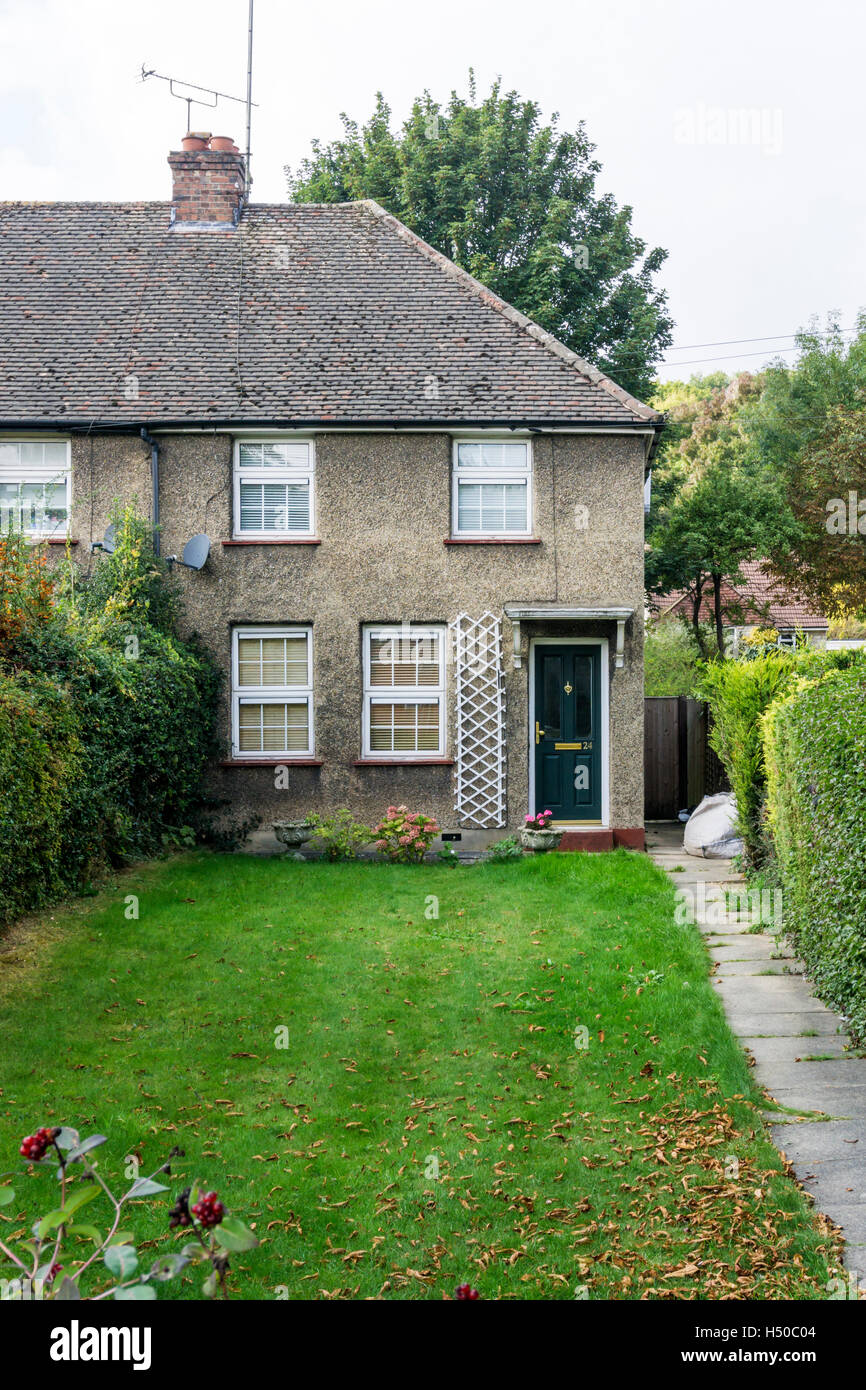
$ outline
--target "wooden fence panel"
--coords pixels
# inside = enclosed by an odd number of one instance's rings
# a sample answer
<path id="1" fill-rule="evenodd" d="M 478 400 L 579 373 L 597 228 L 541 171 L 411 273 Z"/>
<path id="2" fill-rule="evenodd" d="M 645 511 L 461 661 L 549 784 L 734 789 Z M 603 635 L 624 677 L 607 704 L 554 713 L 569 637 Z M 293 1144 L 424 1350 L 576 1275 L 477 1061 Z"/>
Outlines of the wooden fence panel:
<path id="1" fill-rule="evenodd" d="M 675 817 L 679 790 L 679 722 L 677 697 L 647 697 L 645 703 L 645 819 L 669 819 Z"/>
<path id="2" fill-rule="evenodd" d="M 645 702 L 645 819 L 675 819 L 681 809 L 693 809 L 705 795 L 712 794 L 726 787 L 724 770 L 709 744 L 709 710 L 705 703 L 690 697 L 646 697 Z"/>

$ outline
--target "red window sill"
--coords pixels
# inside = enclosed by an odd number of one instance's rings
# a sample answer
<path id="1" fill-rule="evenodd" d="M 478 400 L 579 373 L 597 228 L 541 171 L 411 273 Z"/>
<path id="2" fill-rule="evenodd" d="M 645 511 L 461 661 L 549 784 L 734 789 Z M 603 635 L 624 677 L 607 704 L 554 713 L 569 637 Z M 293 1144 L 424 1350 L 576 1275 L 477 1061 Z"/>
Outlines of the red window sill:
<path id="1" fill-rule="evenodd" d="M 538 545 L 542 543 L 541 538 L 530 537 L 512 538 L 452 538 L 444 538 L 443 544 L 447 546 L 460 546 L 485 545 L 489 546 L 500 545 Z"/>
<path id="2" fill-rule="evenodd" d="M 278 766 L 319 767 L 324 765 L 321 759 L 299 759 L 287 757 L 276 757 L 263 759 L 225 759 L 220 761 L 219 766 L 226 768 L 272 767 Z"/>
<path id="3" fill-rule="evenodd" d="M 400 767 L 446 766 L 453 766 L 455 759 L 447 758 L 403 759 L 405 760 L 365 758 L 353 761 L 352 767 L 385 767 L 389 768 Z"/>
<path id="4" fill-rule="evenodd" d="M 65 546 L 68 544 L 71 546 L 75 546 L 79 543 L 77 539 L 64 537 L 62 538 L 47 538 L 47 544 L 53 546 Z"/>
<path id="5" fill-rule="evenodd" d="M 231 539 L 221 541 L 222 546 L 226 547 L 274 545 L 287 546 L 318 546 L 322 541 L 318 538 L 277 538 L 273 539 Z"/>

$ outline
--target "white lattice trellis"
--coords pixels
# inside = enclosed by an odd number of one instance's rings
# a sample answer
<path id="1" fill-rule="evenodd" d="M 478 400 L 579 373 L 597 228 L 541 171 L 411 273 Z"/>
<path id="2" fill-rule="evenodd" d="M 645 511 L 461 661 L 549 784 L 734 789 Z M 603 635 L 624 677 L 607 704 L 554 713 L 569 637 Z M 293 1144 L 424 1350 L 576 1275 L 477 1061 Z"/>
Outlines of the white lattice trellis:
<path id="1" fill-rule="evenodd" d="M 455 774 L 455 808 L 462 824 L 485 828 L 503 827 L 506 822 L 505 786 L 505 693 L 502 666 L 502 640 L 500 619 L 486 611 L 479 619 L 463 613 L 450 625 L 454 637 L 457 711 L 457 754 Z"/>

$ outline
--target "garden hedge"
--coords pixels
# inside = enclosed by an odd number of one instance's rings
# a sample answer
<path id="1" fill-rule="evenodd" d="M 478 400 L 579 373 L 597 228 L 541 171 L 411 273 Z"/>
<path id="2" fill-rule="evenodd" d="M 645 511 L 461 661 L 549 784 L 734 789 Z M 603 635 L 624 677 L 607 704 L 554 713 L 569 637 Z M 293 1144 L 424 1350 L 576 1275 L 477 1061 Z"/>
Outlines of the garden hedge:
<path id="1" fill-rule="evenodd" d="M 201 803 L 200 784 L 213 744 L 213 718 L 217 678 L 207 659 L 188 645 L 159 633 L 138 631 L 139 653 L 135 660 L 126 659 L 118 630 L 115 644 L 63 631 L 42 637 L 32 664 L 49 668 L 0 677 L 0 921 L 84 886 L 98 867 L 152 854 L 193 821 Z"/>
<path id="2" fill-rule="evenodd" d="M 143 539 L 144 526 L 132 512 L 122 517 L 117 555 L 101 562 L 94 577 L 74 575 L 74 602 L 46 572 L 43 560 L 15 538 L 3 541 L 0 568 L 0 922 L 68 893 L 82 890 L 100 868 L 159 852 L 166 844 L 192 839 L 205 769 L 216 748 L 213 726 L 220 674 L 194 639 L 182 640 L 176 633 L 177 609 L 170 580 Z"/>
<path id="3" fill-rule="evenodd" d="M 863 657 L 858 650 L 842 649 L 829 651 L 807 647 L 794 651 L 772 650 L 751 659 L 711 662 L 704 665 L 698 695 L 709 703 L 711 712 L 710 742 L 725 768 L 737 806 L 738 830 L 743 839 L 746 868 L 759 868 L 773 848 L 767 844 L 765 820 L 766 780 L 763 716 L 773 704 L 805 678 L 814 678 L 829 670 L 856 669 L 863 667 Z"/>
<path id="4" fill-rule="evenodd" d="M 768 709 L 761 724 L 767 777 L 767 816 L 782 888 L 785 926 L 814 979 L 821 997 L 845 1015 L 856 1038 L 866 1040 L 866 669 L 862 665 L 849 670 L 833 670 L 816 679 L 801 682 Z"/>
<path id="5" fill-rule="evenodd" d="M 699 694 L 709 702 L 711 710 L 710 742 L 726 770 L 737 807 L 739 833 L 743 837 L 745 858 L 748 864 L 756 866 L 764 855 L 761 819 L 765 790 L 764 753 L 760 718 L 796 675 L 796 666 L 792 655 L 784 652 L 772 652 L 749 661 L 731 660 L 709 663 L 704 669 Z"/>
<path id="6" fill-rule="evenodd" d="M 66 810 L 75 803 L 83 772 L 83 752 L 73 711 L 56 686 L 48 680 L 24 675 L 14 678 L 0 675 L 0 909 L 5 917 L 15 909 L 39 905 L 60 893 L 69 881 L 64 849 L 68 839 L 69 817 Z"/>

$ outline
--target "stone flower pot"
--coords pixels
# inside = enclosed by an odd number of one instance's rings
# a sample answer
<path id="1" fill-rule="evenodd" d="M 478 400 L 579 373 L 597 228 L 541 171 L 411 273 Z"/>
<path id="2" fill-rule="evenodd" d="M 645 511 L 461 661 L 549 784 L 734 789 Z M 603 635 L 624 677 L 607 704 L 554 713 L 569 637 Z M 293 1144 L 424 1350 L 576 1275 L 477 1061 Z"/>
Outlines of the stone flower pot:
<path id="1" fill-rule="evenodd" d="M 561 841 L 563 831 L 550 829 L 544 830 L 526 828 L 521 830 L 520 835 L 521 841 L 525 849 L 536 852 L 544 852 L 556 849 Z"/>
<path id="2" fill-rule="evenodd" d="M 306 820 L 297 820 L 295 821 L 283 821 L 273 823 L 273 828 L 276 838 L 288 848 L 295 848 L 308 842 L 314 833 L 315 826 Z"/>

